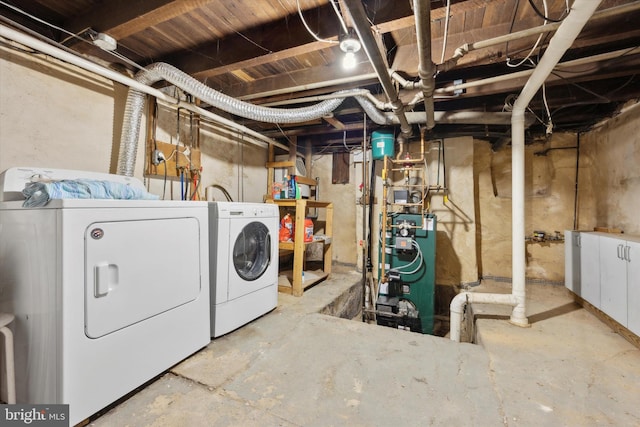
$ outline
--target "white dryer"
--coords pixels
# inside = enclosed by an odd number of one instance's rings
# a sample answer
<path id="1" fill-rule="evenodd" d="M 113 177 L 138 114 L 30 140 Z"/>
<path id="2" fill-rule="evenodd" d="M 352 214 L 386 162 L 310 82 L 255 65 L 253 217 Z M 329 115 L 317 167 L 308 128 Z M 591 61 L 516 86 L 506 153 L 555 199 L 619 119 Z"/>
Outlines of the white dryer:
<path id="1" fill-rule="evenodd" d="M 279 212 L 275 204 L 261 203 L 210 202 L 210 247 L 211 261 L 210 268 L 211 290 L 211 337 L 219 337 L 240 327 L 277 307 L 278 255 L 278 228 Z"/>
<path id="2" fill-rule="evenodd" d="M 53 200 L 41 208 L 23 208 L 21 201 L 0 201 L 0 311 L 16 314 L 14 323 L 17 403 L 69 404 L 71 425 L 75 425 L 161 373 L 209 343 L 208 210 L 206 202 L 174 202 L 151 200 L 95 200 L 66 199 Z M 71 171 L 20 168 L 7 171 L 0 181 L 5 200 L 10 199 L 34 175 L 69 178 Z M 103 180 L 114 180 L 142 186 L 138 180 L 101 173 Z M 93 172 L 86 175 L 93 179 L 98 178 Z M 86 178 L 81 171 L 77 178 Z"/>

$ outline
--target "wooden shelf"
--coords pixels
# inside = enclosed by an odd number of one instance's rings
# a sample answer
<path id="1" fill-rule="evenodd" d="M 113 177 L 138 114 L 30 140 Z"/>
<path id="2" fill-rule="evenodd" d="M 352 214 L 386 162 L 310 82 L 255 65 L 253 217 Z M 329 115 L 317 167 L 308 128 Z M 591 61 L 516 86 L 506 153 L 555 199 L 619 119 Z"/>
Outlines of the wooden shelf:
<path id="1" fill-rule="evenodd" d="M 279 249 L 282 251 L 293 251 L 294 256 L 293 265 L 293 269 L 290 275 L 290 280 L 291 286 L 283 285 L 279 285 L 279 292 L 289 293 L 295 296 L 303 296 L 304 289 L 328 277 L 331 272 L 332 247 L 331 243 L 332 235 L 333 203 L 306 199 L 276 199 L 266 201 L 276 204 L 281 208 L 295 208 L 295 224 L 304 224 L 308 208 L 321 208 L 325 209 L 325 232 L 322 240 L 314 240 L 314 242 L 304 242 L 304 226 L 299 226 L 295 227 L 295 234 L 292 242 L 279 242 Z M 323 242 L 323 269 L 321 273 L 313 272 L 313 279 L 310 279 L 311 275 L 303 279 L 303 270 L 305 249 L 309 244 Z"/>
<path id="2" fill-rule="evenodd" d="M 303 291 L 308 288 L 327 278 L 330 273 L 321 270 L 317 271 L 303 271 L 303 276 L 301 286 Z M 279 292 L 295 295 L 293 291 L 293 279 L 294 275 L 292 270 L 281 271 L 279 275 L 278 286 Z"/>

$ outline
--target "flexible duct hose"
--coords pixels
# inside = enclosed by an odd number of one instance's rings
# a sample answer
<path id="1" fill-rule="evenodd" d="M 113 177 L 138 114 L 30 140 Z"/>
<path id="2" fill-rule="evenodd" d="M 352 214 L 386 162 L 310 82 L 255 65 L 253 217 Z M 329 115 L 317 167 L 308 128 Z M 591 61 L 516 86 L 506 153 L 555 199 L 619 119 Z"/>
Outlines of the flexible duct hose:
<path id="1" fill-rule="evenodd" d="M 375 123 L 379 125 L 387 125 L 392 124 L 392 119 L 379 110 L 377 108 L 370 100 L 363 96 L 353 96 L 359 103 L 369 118 Z M 345 91 L 345 95 L 349 93 L 349 91 Z"/>
<path id="2" fill-rule="evenodd" d="M 215 107 L 235 115 L 262 122 L 273 123 L 296 123 L 318 119 L 328 114 L 339 106 L 345 98 L 338 98 L 326 100 L 312 106 L 290 109 L 279 109 L 254 105 L 231 97 L 215 90 L 207 86 L 185 73 L 166 63 L 155 63 L 136 74 L 134 79 L 149 86 L 160 80 L 165 80 L 188 93 Z M 141 92 L 134 90 L 130 90 L 126 102 L 117 169 L 117 173 L 126 176 L 133 176 L 137 149 L 137 144 L 145 99 L 145 95 Z"/>

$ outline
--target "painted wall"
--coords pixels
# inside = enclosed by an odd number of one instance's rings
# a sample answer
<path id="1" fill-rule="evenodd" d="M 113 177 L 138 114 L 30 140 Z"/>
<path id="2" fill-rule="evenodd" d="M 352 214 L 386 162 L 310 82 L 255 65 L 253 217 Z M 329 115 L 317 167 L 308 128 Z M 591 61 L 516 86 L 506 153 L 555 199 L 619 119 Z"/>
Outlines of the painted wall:
<path id="1" fill-rule="evenodd" d="M 107 80 L 87 73 L 79 73 L 77 68 L 55 61 L 45 59 L 40 55 L 30 55 L 0 46 L 0 171 L 15 166 L 34 166 L 69 169 L 80 169 L 108 173 L 110 165 L 115 131 L 119 135 L 121 127 L 114 116 L 123 115 L 113 105 L 124 105 L 126 89 Z"/>
<path id="2" fill-rule="evenodd" d="M 578 134 L 554 134 L 548 142 L 530 145 L 526 149 L 526 179 L 525 220 L 526 234 L 530 237 L 534 230 L 541 230 L 552 236 L 567 229 L 588 230 L 600 227 L 622 230 L 626 233 L 640 235 L 640 149 L 640 106 L 631 102 L 622 114 L 603 122 L 600 126 L 580 136 L 580 155 L 578 160 Z M 511 277 L 511 152 L 508 147 L 498 152 L 492 152 L 487 142 L 475 141 L 475 169 L 477 190 L 480 272 L 481 277 Z M 564 281 L 564 246 L 561 241 L 533 242 L 526 243 L 527 262 L 526 267 L 526 279 L 556 282 Z M 576 167 L 579 160 L 579 174 L 577 178 Z M 576 178 L 578 187 L 576 207 Z"/>
<path id="3" fill-rule="evenodd" d="M 447 191 L 436 191 L 430 199 L 430 211 L 437 216 L 436 281 L 439 285 L 473 284 L 478 282 L 478 271 L 476 253 L 476 228 L 477 224 L 474 200 L 474 160 L 475 144 L 471 137 L 444 139 L 444 163 L 437 144 L 430 144 L 425 147 L 431 186 L 437 185 L 438 160 L 440 156 L 440 185 L 444 185 L 445 172 Z"/>
<path id="4" fill-rule="evenodd" d="M 564 230 L 573 228 L 575 189 L 576 157 L 576 136 L 572 134 L 556 134 L 545 144 L 540 143 L 527 146 L 525 152 L 525 234 L 532 237 L 534 231 L 544 231 L 548 236 L 556 237 L 556 230 L 562 236 Z M 480 276 L 485 277 L 510 278 L 512 274 L 511 203 L 511 151 L 509 146 L 497 152 L 493 152 L 489 143 L 476 140 L 474 164 L 477 190 L 476 194 Z M 543 242 L 526 241 L 526 278 L 548 281 L 562 281 L 564 277 L 564 248 L 562 240 L 551 240 Z"/>
<path id="5" fill-rule="evenodd" d="M 347 264 L 356 264 L 358 258 L 357 229 L 356 219 L 357 215 L 356 204 L 356 190 L 358 183 L 356 175 L 356 168 L 353 162 L 353 155 L 351 155 L 351 166 L 349 170 L 349 184 L 332 184 L 332 166 L 333 160 L 332 155 L 313 155 L 312 160 L 312 177 L 319 177 L 320 197 L 321 201 L 332 201 L 334 206 L 333 227 L 332 260 Z M 319 209 L 319 220 L 324 221 L 324 209 Z"/>
<path id="6" fill-rule="evenodd" d="M 629 103 L 625 112 L 605 122 L 596 129 L 582 136 L 581 145 L 578 208 L 578 229 L 590 230 L 596 227 L 602 227 L 622 230 L 625 234 L 640 235 L 640 104 Z"/>
<path id="7" fill-rule="evenodd" d="M 115 173 L 124 108 L 128 88 L 53 59 L 0 47 L 0 171 L 14 166 L 45 167 Z M 205 186 L 216 184 L 223 186 L 236 201 L 261 202 L 266 191 L 266 144 L 253 141 L 237 132 L 203 121 L 200 135 L 203 171 L 202 180 Z M 177 113 L 173 108 L 159 107 L 156 134 L 158 139 L 167 142 L 175 142 L 177 135 Z M 141 131 L 134 175 L 143 180 L 145 146 L 145 132 Z M 151 193 L 163 194 L 163 180 L 150 179 L 145 181 Z M 190 137 L 187 121 L 184 117 L 179 136 L 183 142 Z M 226 200 L 220 191 L 214 193 L 216 200 Z M 168 182 L 166 198 L 170 198 L 172 184 Z M 175 185 L 174 198 L 179 199 L 179 185 Z M 200 192 L 204 199 L 204 186 Z M 147 129 L 144 121 L 141 129 Z"/>

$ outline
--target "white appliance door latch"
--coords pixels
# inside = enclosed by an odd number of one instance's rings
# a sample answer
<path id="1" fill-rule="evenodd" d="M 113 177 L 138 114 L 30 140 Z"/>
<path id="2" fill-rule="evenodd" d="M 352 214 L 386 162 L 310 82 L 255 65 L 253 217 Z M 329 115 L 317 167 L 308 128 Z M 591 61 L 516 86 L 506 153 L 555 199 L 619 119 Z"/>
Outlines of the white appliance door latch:
<path id="1" fill-rule="evenodd" d="M 118 272 L 117 265 L 105 263 L 102 263 L 94 266 L 94 296 L 98 298 L 106 296 L 113 287 L 117 284 L 118 276 Z"/>

